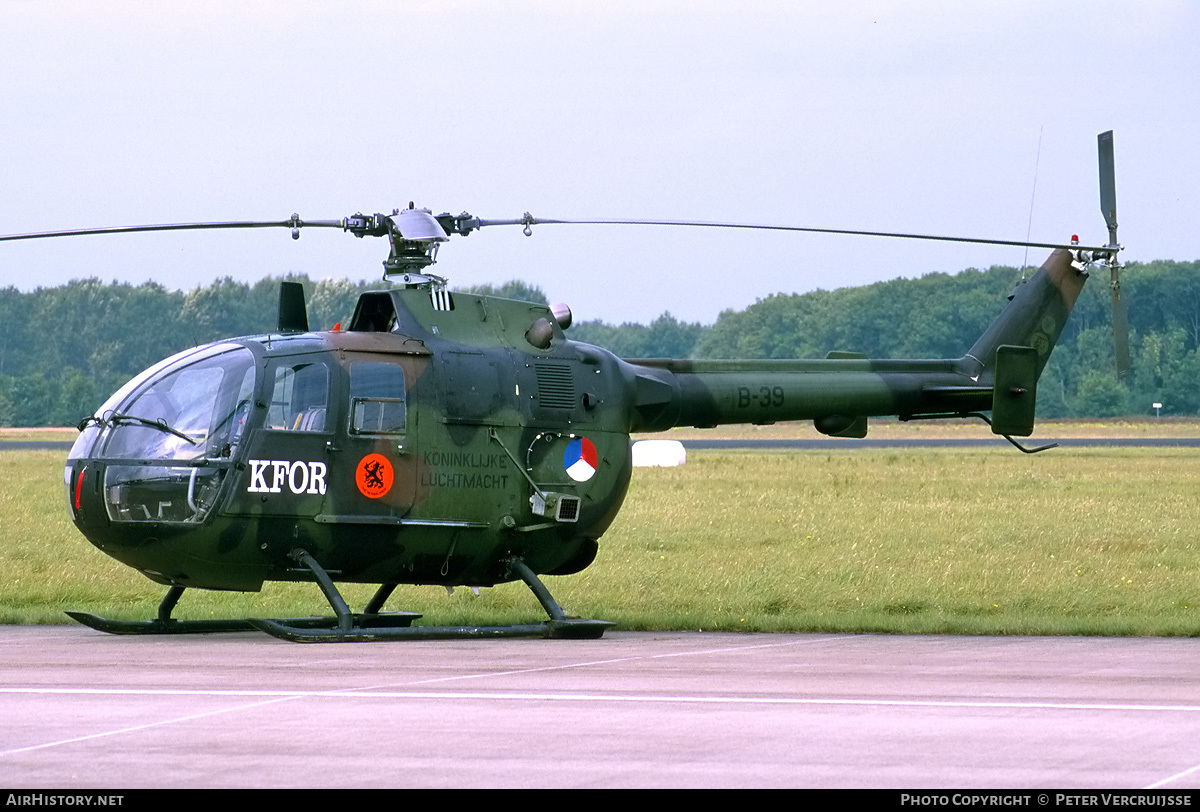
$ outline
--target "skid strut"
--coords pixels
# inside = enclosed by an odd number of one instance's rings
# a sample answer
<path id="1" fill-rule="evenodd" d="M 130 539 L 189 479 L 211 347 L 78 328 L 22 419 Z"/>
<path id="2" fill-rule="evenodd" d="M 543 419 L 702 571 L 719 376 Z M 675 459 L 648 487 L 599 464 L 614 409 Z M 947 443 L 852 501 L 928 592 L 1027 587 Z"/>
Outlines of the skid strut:
<path id="1" fill-rule="evenodd" d="M 537 576 L 520 558 L 512 557 L 505 562 L 510 576 L 516 576 L 529 587 L 549 617 L 547 622 L 502 626 L 411 626 L 412 622 L 422 616 L 418 613 L 381 611 L 397 584 L 382 584 L 368 603 L 363 613 L 353 613 L 325 569 L 306 550 L 296 549 L 289 555 L 310 572 L 333 610 L 334 617 L 213 620 L 178 620 L 171 618 L 171 613 L 185 590 L 182 586 L 172 586 L 161 602 L 156 619 L 145 621 L 118 621 L 83 612 L 66 612 L 75 620 L 96 630 L 117 634 L 170 634 L 232 632 L 258 629 L 278 638 L 295 642 L 365 642 L 407 639 L 418 640 L 504 637 L 596 639 L 615 624 L 607 621 L 571 618 L 566 615 Z"/>
<path id="2" fill-rule="evenodd" d="M 382 585 L 368 605 L 368 611 L 362 614 L 352 614 L 329 576 L 315 559 L 304 550 L 294 550 L 291 556 L 311 571 L 337 616 L 335 623 L 322 627 L 298 626 L 287 621 L 252 619 L 247 621 L 255 627 L 274 636 L 294 642 L 364 642 L 403 639 L 416 640 L 504 637 L 525 637 L 591 639 L 599 638 L 613 623 L 606 621 L 568 618 L 533 571 L 520 558 L 510 558 L 506 563 L 510 573 L 517 576 L 529 587 L 551 619 L 540 623 L 501 626 L 410 626 L 413 616 L 401 612 L 409 621 L 404 623 L 390 622 L 395 613 L 383 613 L 379 611 L 395 587 L 393 583 Z"/>

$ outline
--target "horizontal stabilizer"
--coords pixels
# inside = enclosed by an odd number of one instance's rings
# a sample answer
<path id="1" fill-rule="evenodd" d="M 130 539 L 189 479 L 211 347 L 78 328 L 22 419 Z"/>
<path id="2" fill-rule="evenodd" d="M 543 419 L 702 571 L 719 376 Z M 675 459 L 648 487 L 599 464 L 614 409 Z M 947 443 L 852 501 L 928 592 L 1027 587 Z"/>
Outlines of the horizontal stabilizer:
<path id="1" fill-rule="evenodd" d="M 937 395 L 945 397 L 968 397 L 993 394 L 993 387 L 989 386 L 984 386 L 973 385 L 969 386 L 927 386 L 922 389 L 922 392 L 928 395 Z"/>

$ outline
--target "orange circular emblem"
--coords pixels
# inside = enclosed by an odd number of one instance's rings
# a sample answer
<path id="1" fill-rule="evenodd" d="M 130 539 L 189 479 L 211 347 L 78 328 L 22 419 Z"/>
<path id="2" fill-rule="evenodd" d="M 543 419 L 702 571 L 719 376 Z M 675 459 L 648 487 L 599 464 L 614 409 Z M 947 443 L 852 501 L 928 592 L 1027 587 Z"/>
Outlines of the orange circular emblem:
<path id="1" fill-rule="evenodd" d="M 381 454 L 373 453 L 363 458 L 359 463 L 356 470 L 356 483 L 359 490 L 364 496 L 374 499 L 379 498 L 388 493 L 393 483 L 393 469 L 389 460 Z"/>

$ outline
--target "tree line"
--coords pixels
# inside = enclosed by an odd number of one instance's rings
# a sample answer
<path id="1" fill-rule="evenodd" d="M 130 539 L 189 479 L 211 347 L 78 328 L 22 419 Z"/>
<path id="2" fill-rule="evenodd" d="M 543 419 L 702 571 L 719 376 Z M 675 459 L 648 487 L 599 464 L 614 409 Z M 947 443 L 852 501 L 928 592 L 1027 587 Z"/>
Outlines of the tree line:
<path id="1" fill-rule="evenodd" d="M 12 287 L 0 289 L 0 426 L 74 425 L 133 375 L 176 351 L 225 337 L 261 333 L 276 329 L 279 278 L 267 278 L 250 285 L 227 278 L 189 291 L 173 291 L 153 282 L 137 286 L 86 279 L 24 293 Z M 859 287 L 769 296 L 740 311 L 724 310 L 713 325 L 683 322 L 665 312 L 649 324 L 584 322 L 570 328 L 571 338 L 603 346 L 624 357 L 721 358 L 820 358 L 832 350 L 849 350 L 880 358 L 959 358 L 997 315 L 1023 272 L 1011 267 L 997 266 L 988 269 L 893 280 Z M 1094 417 L 1154 414 L 1153 403 L 1161 403 L 1163 415 L 1200 415 L 1200 261 L 1132 263 L 1123 272 L 1122 296 L 1129 306 L 1132 370 L 1127 380 L 1118 382 L 1114 370 L 1110 291 L 1103 271 L 1087 285 L 1039 383 L 1039 417 Z M 348 321 L 361 291 L 387 286 L 385 282 L 312 281 L 302 276 L 288 278 L 305 284 L 311 324 L 324 329 Z M 545 303 L 547 297 L 536 287 L 515 281 L 463 290 Z"/>

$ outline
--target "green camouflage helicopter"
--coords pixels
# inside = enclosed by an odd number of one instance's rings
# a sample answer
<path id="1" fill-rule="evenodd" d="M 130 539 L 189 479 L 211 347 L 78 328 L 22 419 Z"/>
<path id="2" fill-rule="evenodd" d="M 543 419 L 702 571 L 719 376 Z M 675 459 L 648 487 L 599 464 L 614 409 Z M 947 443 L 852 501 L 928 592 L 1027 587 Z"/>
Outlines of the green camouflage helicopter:
<path id="1" fill-rule="evenodd" d="M 413 208 L 330 221 L 222 222 L 89 229 L 4 236 L 0 240 L 144 231 L 273 227 L 327 227 L 391 241 L 384 275 L 400 283 L 394 290 L 364 292 L 346 329 L 310 331 L 301 285 L 283 282 L 277 333 L 224 340 L 175 354 L 132 379 L 83 422 L 64 469 L 68 508 L 76 526 L 97 548 L 169 588 L 154 620 L 128 622 L 72 611 L 71 618 L 113 633 L 174 633 L 261 630 L 288 640 L 308 642 L 506 636 L 599 638 L 610 622 L 567 617 L 537 576 L 577 573 L 591 563 L 626 494 L 632 470 L 630 434 L 686 426 L 812 420 L 818 431 L 836 437 L 864 437 L 871 416 L 989 418 L 993 432 L 1008 438 L 1032 434 L 1037 381 L 1094 262 L 1111 266 L 1120 367 L 1128 364 L 1118 283 L 1112 132 L 1100 135 L 1101 200 L 1110 240 L 1103 247 L 987 240 L 964 241 L 1052 248 L 1041 268 L 1016 289 L 999 317 L 960 359 L 873 361 L 854 353 L 832 352 L 827 359 L 763 361 L 629 360 L 567 337 L 570 310 L 447 290 L 445 279 L 427 272 L 442 242 L 487 226 L 583 222 L 533 218 L 486 220 Z M 417 614 L 382 610 L 398 583 L 480 587 L 517 580 L 527 583 L 550 617 L 546 622 L 498 627 L 411 626 Z M 333 617 L 192 622 L 170 617 L 185 589 L 259 591 L 266 580 L 318 583 L 333 610 Z M 934 239 L 952 238 L 748 224 L 611 220 L 586 222 L 764 229 Z M 381 584 L 361 614 L 350 611 L 335 582 Z"/>

